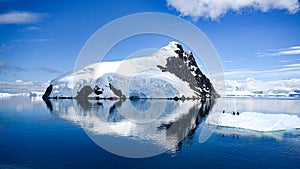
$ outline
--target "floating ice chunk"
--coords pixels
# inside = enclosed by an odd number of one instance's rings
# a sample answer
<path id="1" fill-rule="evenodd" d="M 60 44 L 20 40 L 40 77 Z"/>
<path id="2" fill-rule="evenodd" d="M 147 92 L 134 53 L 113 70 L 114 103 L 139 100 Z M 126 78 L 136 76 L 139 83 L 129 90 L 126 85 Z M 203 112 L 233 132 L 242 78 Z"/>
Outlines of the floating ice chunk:
<path id="1" fill-rule="evenodd" d="M 297 115 L 281 114 L 266 114 L 254 112 L 243 112 L 239 114 L 241 115 L 234 115 L 227 113 L 218 113 L 212 114 L 208 116 L 205 123 L 219 126 L 236 128 L 245 129 L 262 132 L 281 131 L 285 130 L 289 130 L 300 129 L 300 119 Z"/>

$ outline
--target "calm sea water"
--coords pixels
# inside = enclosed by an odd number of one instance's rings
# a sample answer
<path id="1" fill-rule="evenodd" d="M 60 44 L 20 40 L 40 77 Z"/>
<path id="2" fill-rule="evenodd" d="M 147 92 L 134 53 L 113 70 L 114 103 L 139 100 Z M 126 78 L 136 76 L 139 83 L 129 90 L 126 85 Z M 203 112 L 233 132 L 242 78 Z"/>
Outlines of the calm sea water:
<path id="1" fill-rule="evenodd" d="M 37 98 L 23 97 L 0 98 L 0 168 L 73 168 L 200 168 L 300 168 L 300 131 L 264 133 L 228 128 L 214 128 L 204 140 L 199 142 L 199 137 L 206 126 L 204 123 L 208 112 L 215 111 L 214 107 L 218 107 L 218 101 L 214 102 L 203 103 L 188 101 L 183 102 L 153 100 L 117 102 L 111 101 L 80 102 L 73 100 L 52 100 L 46 104 L 43 100 Z M 292 114 L 300 116 L 300 100 L 290 99 L 235 98 L 227 98 L 224 106 L 227 111 L 250 111 L 264 113 L 281 113 Z M 154 156 L 150 155 L 156 153 L 155 149 L 162 150 L 163 153 Z M 143 156 L 152 156 L 145 158 L 128 158 L 128 156 Z M 138 154 L 130 154 L 130 149 Z M 132 146 L 132 142 L 137 143 Z M 152 125 L 144 125 L 149 123 Z"/>

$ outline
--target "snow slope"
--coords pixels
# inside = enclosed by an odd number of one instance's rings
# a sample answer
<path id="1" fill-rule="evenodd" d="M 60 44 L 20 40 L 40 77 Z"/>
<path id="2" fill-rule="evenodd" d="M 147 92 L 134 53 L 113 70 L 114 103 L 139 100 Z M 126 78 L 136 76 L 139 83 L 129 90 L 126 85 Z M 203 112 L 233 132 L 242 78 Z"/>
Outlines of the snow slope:
<path id="1" fill-rule="evenodd" d="M 120 61 L 112 62 L 102 62 L 89 65 L 75 72 L 73 72 L 62 75 L 50 82 L 53 87 L 49 97 L 93 97 L 97 96 L 101 98 L 119 97 L 160 98 L 187 97 L 194 98 L 192 97 L 200 98 L 216 96 L 216 94 L 209 79 L 202 73 L 198 66 L 192 53 L 184 51 L 181 45 L 176 42 L 170 42 L 167 46 L 163 47 L 152 55 L 138 58 L 132 58 Z"/>

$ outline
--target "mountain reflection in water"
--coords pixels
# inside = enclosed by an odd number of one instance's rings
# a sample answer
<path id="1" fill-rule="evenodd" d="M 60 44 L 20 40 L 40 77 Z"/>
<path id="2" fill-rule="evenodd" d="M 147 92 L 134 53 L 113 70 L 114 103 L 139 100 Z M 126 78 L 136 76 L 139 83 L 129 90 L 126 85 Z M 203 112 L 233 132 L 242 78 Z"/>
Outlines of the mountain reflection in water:
<path id="1" fill-rule="evenodd" d="M 63 100 L 44 100 L 51 113 L 57 115 L 61 118 L 77 123 L 91 136 L 112 136 L 120 138 L 134 138 L 135 141 L 138 140 L 143 143 L 148 142 L 163 149 L 175 152 L 181 149 L 183 141 L 190 139 L 193 137 L 197 128 L 204 118 L 209 112 L 213 104 L 212 100 L 203 101 L 197 100 L 176 101 L 170 100 L 152 100 L 148 99 L 132 100 L 128 100 L 123 101 L 119 100 L 84 100 L 67 99 Z"/>

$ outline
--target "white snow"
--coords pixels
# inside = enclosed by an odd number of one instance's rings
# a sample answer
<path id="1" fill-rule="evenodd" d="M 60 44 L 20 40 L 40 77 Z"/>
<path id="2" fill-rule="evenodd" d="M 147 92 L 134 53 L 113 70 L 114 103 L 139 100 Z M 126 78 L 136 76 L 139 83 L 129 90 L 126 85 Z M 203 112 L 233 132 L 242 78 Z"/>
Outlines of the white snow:
<path id="1" fill-rule="evenodd" d="M 262 132 L 283 131 L 287 130 L 287 131 L 291 130 L 298 129 L 300 128 L 300 119 L 297 115 L 281 114 L 268 114 L 253 112 L 241 112 L 240 115 L 233 115 L 229 113 L 218 113 L 210 114 L 207 118 L 205 123 L 218 126 L 234 128 L 244 129 Z"/>

